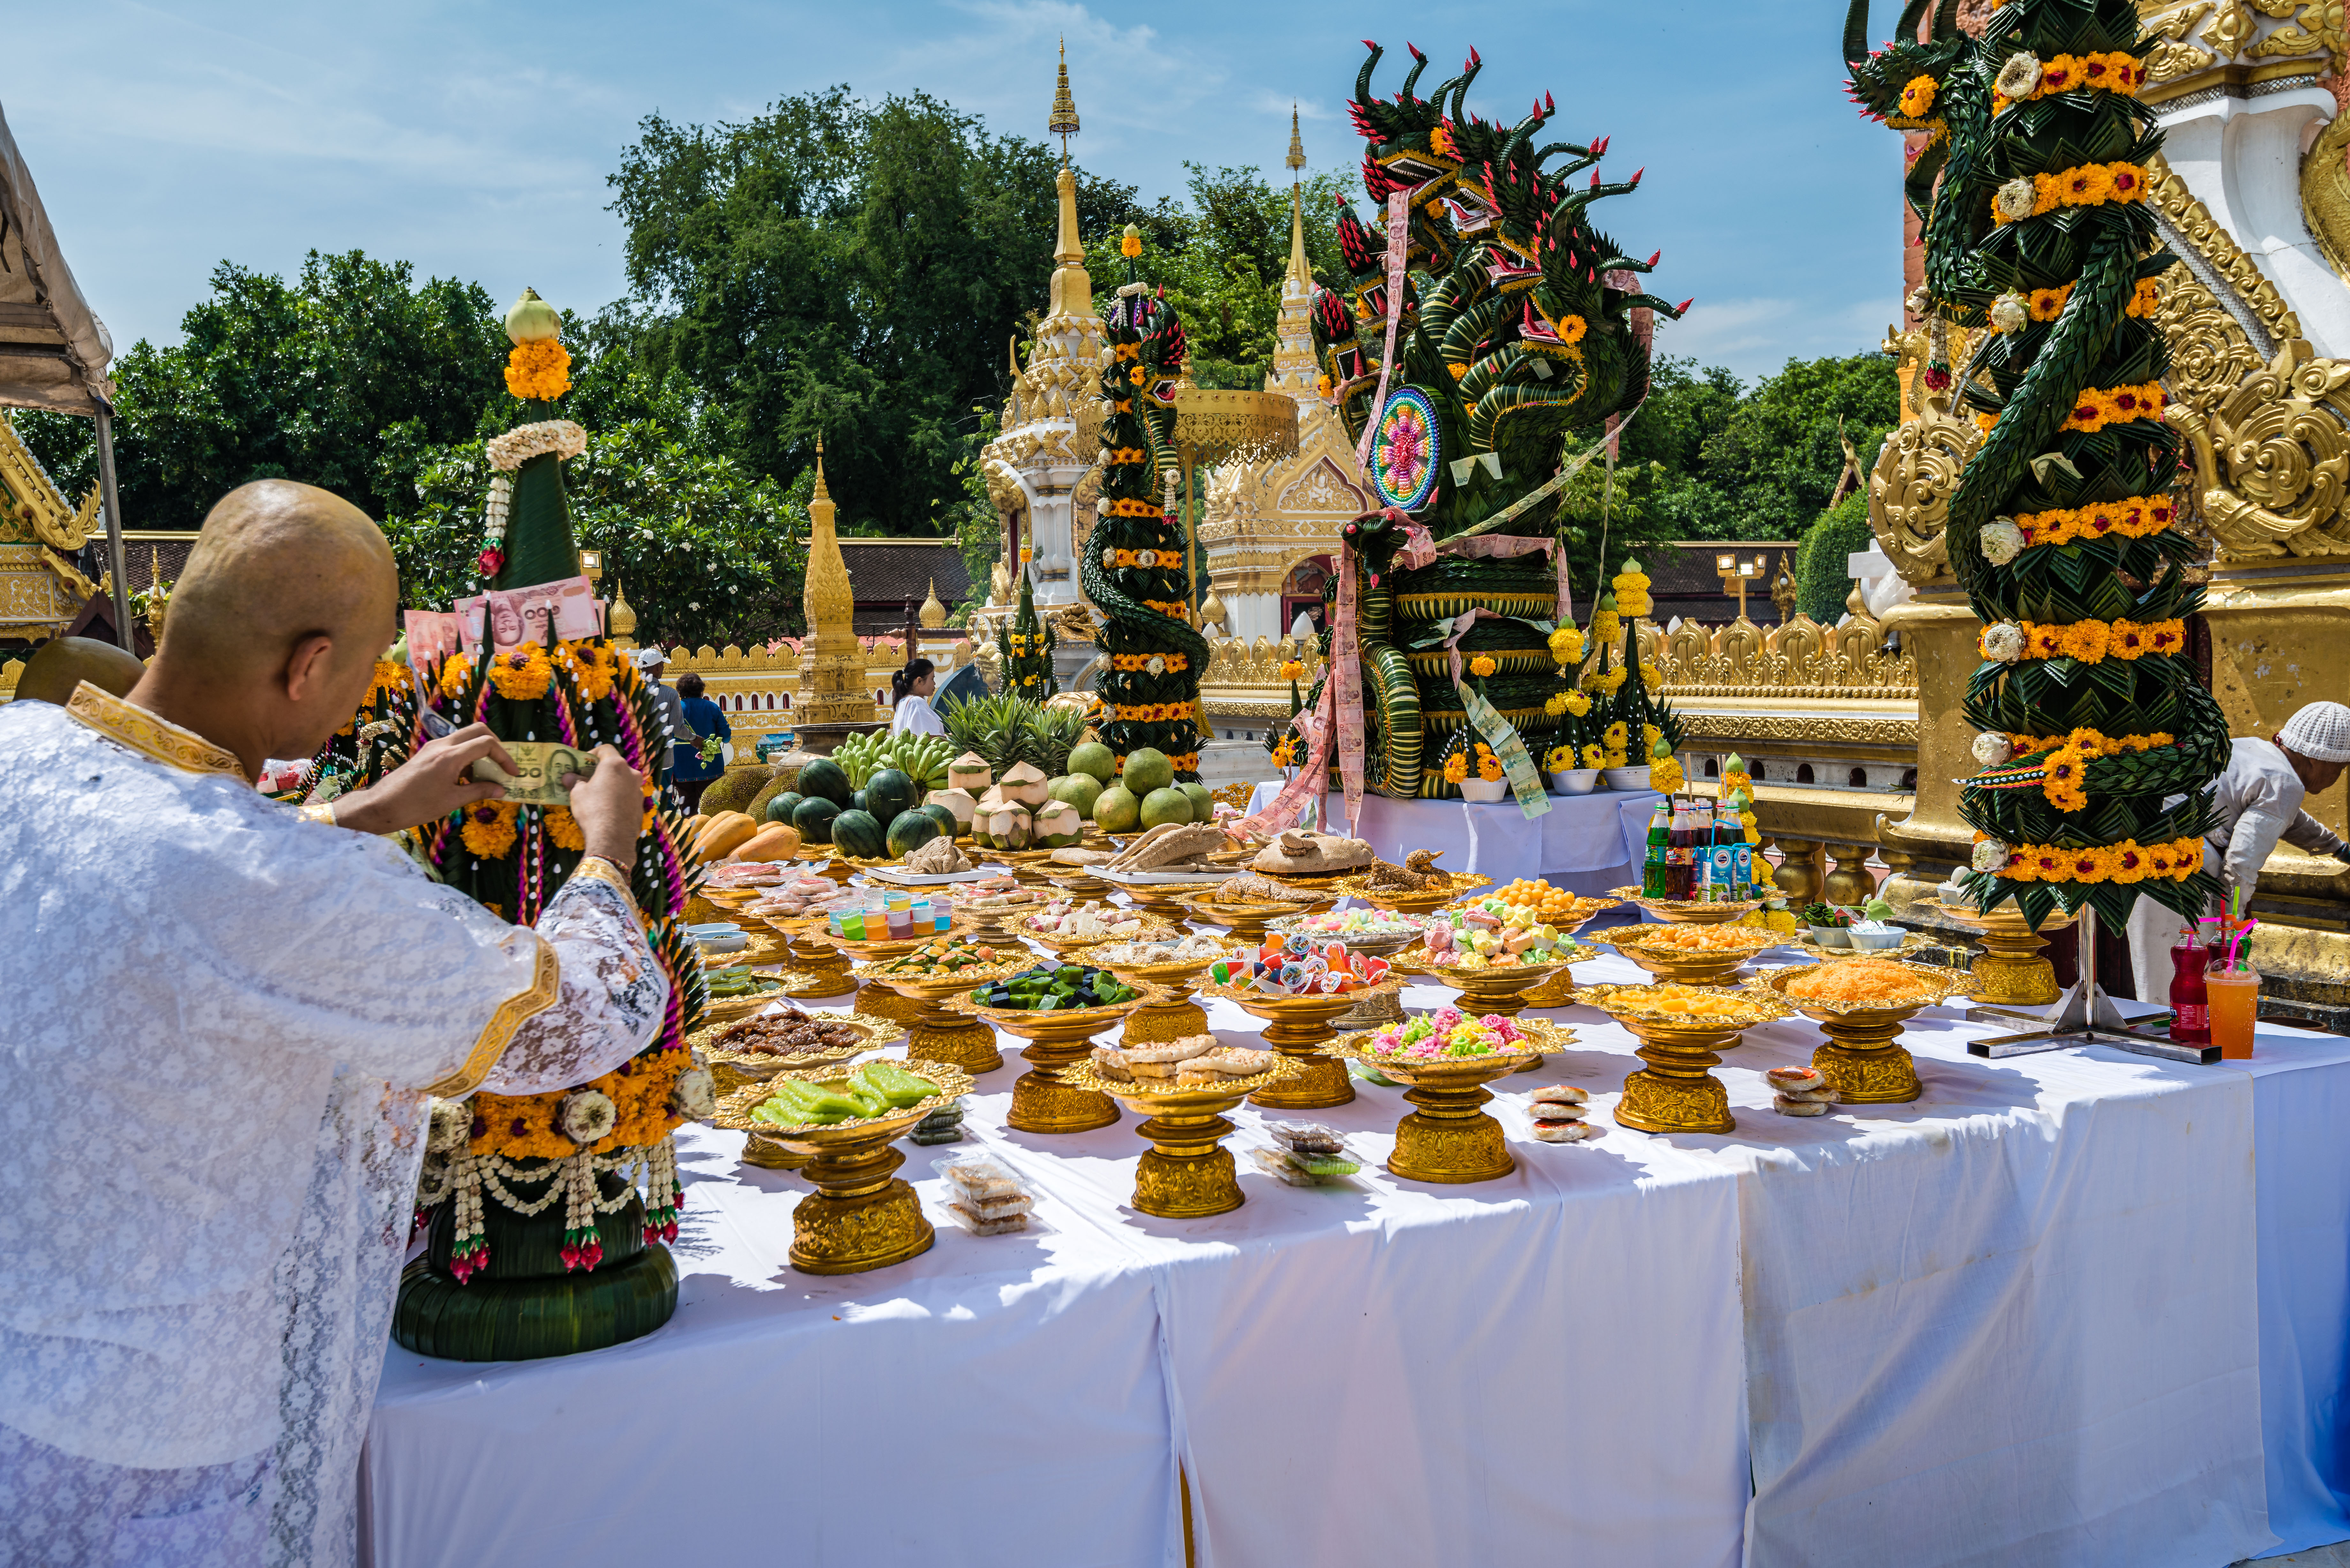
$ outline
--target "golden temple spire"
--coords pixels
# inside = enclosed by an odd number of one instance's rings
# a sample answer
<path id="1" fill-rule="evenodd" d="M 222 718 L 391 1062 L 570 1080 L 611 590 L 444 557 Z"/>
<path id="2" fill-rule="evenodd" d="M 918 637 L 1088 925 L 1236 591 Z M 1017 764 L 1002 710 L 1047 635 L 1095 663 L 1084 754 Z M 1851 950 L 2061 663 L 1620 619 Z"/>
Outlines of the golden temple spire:
<path id="1" fill-rule="evenodd" d="M 1066 38 L 1061 40 L 1056 89 L 1048 122 L 1048 133 L 1061 136 L 1065 170 L 1069 166 L 1068 137 L 1080 130 L 1079 119 L 1070 88 L 1066 60 Z"/>
<path id="2" fill-rule="evenodd" d="M 811 505 L 812 514 L 815 504 L 820 501 L 826 504 L 827 521 L 831 514 L 831 503 L 826 484 L 823 467 L 823 445 L 819 433 L 816 439 L 816 473 Z"/>
<path id="3" fill-rule="evenodd" d="M 811 524 L 802 605 L 806 632 L 801 653 L 801 701 L 796 717 L 803 725 L 858 722 L 869 719 L 873 703 L 863 687 L 862 657 L 853 631 L 854 593 L 835 529 L 836 507 L 824 483 L 821 437 L 818 435 L 816 483 L 807 507 Z"/>
<path id="4" fill-rule="evenodd" d="M 1307 259 L 1303 228 L 1302 185 L 1295 172 L 1303 170 L 1306 161 L 1303 148 L 1296 109 L 1294 105 L 1291 143 L 1285 162 L 1293 171 L 1293 224 L 1288 268 L 1284 283 L 1284 294 L 1310 293 L 1312 286 L 1310 265 Z"/>
<path id="5" fill-rule="evenodd" d="M 1048 316 L 1092 316 L 1089 276 L 1083 265 L 1085 252 L 1078 235 L 1075 175 L 1067 161 L 1067 136 L 1078 130 L 1077 114 L 1069 90 L 1064 42 L 1057 88 L 1050 121 L 1052 132 L 1063 136 L 1064 163 L 1057 175 L 1058 212 L 1055 270 L 1051 280 Z"/>
<path id="6" fill-rule="evenodd" d="M 1297 108 L 1294 103 L 1292 137 L 1285 161 L 1285 165 L 1293 171 L 1302 171 L 1306 162 L 1302 142 Z M 1293 182 L 1295 187 L 1296 177 L 1294 173 Z"/>

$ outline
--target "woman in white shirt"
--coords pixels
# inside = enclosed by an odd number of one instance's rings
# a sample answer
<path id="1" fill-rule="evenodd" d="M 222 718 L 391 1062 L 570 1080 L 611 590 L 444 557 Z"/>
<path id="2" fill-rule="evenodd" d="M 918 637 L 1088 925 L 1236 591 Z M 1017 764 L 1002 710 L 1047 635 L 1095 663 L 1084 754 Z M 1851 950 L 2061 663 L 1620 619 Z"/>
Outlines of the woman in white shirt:
<path id="1" fill-rule="evenodd" d="M 890 732 L 945 735 L 945 727 L 929 701 L 937 686 L 932 660 L 916 657 L 892 677 L 893 716 Z"/>

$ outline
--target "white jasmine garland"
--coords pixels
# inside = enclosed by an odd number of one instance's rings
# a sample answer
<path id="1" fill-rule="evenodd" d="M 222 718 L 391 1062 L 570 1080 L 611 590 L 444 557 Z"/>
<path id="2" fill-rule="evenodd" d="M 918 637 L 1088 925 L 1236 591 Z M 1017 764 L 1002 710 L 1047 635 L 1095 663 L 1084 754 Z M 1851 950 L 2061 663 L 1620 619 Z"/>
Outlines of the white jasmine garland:
<path id="1" fill-rule="evenodd" d="M 510 472 L 519 468 L 529 458 L 551 452 L 565 461 L 578 455 L 585 450 L 586 433 L 582 426 L 566 419 L 525 424 L 491 440 L 487 444 L 487 457 L 494 469 Z"/>
<path id="2" fill-rule="evenodd" d="M 2022 658 L 2026 649 L 2026 640 L 2021 627 L 2012 622 L 2002 621 L 1989 628 L 1983 636 L 1983 650 L 1987 658 L 2003 663 L 2013 663 Z"/>
<path id="3" fill-rule="evenodd" d="M 2003 842 L 1991 837 L 1974 845 L 1971 859 L 1972 870 L 1987 873 L 1995 872 L 2004 867 L 2010 858 L 2011 848 Z"/>
<path id="4" fill-rule="evenodd" d="M 2039 88 L 2042 75 L 2042 62 L 2031 52 L 2019 52 L 2010 57 L 2003 64 L 1994 81 L 1995 90 L 2011 100 L 2019 100 L 2029 97 Z"/>
<path id="5" fill-rule="evenodd" d="M 1983 556 L 1994 565 L 2007 565 L 2025 547 L 2026 541 L 2020 528 L 2012 519 L 2002 517 L 1982 527 L 1979 535 L 1979 545 Z"/>
<path id="6" fill-rule="evenodd" d="M 575 1143 L 583 1147 L 594 1144 L 610 1134 L 617 1123 L 617 1107 L 609 1096 L 593 1088 L 581 1088 L 567 1095 L 558 1103 L 556 1120 L 558 1129 Z"/>
<path id="7" fill-rule="evenodd" d="M 2002 333 L 2012 333 L 2019 330 L 2028 324 L 2030 318 L 2028 303 L 2020 293 L 2011 290 L 1998 296 L 1990 307 L 1989 315 L 1993 328 Z"/>
<path id="8" fill-rule="evenodd" d="M 1978 763 L 1986 766 L 1999 766 L 2012 760 L 2013 754 L 2012 746 L 2004 735 L 1995 732 L 1986 732 L 1978 734 L 1973 742 L 1972 753 Z"/>
<path id="9" fill-rule="evenodd" d="M 1994 205 L 1997 211 L 2012 222 L 2031 217 L 2036 205 L 2037 192 L 2033 181 L 2027 176 L 2019 176 L 2001 185 L 1994 195 Z"/>

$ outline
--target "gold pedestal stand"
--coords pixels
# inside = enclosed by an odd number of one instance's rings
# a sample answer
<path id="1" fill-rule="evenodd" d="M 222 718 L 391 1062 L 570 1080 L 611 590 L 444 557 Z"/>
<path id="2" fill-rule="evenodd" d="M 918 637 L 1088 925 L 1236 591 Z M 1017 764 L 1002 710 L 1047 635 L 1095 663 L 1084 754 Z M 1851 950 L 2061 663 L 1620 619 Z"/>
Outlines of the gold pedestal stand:
<path id="1" fill-rule="evenodd" d="M 1923 1094 L 1911 1053 L 1896 1042 L 1906 1022 L 1924 1007 L 1966 992 L 1974 982 L 1971 978 L 1940 967 L 1903 963 L 1898 966 L 1919 982 L 1916 1001 L 1889 1005 L 1881 1002 L 1849 1003 L 1785 996 L 1785 985 L 1802 976 L 1817 972 L 1824 965 L 1809 964 L 1779 969 L 1749 982 L 1747 989 L 1781 1001 L 1819 1023 L 1830 1042 L 1816 1048 L 1810 1064 L 1846 1104 L 1906 1103 Z"/>
<path id="2" fill-rule="evenodd" d="M 764 1082 L 782 1073 L 841 1061 L 893 1044 L 905 1031 L 888 1021 L 855 1018 L 836 1013 L 826 1015 L 826 1021 L 840 1023 L 858 1036 L 851 1043 L 814 1052 L 791 1054 L 724 1049 L 714 1043 L 726 1027 L 722 1023 L 710 1023 L 685 1037 L 688 1046 L 700 1054 L 699 1059 L 711 1072 L 716 1092 L 723 1096 L 752 1084 Z"/>
<path id="3" fill-rule="evenodd" d="M 1701 924 L 1724 924 L 1742 919 L 1747 915 L 1763 908 L 1766 900 L 1710 901 L 1663 899 L 1646 897 L 1639 887 L 1629 886 L 1608 890 L 1611 897 L 1638 907 L 1659 921 Z"/>
<path id="4" fill-rule="evenodd" d="M 1407 955 L 1419 971 L 1460 992 L 1459 1010 L 1480 1017 L 1489 1013 L 1514 1018 L 1529 1005 L 1528 992 L 1555 976 L 1566 973 L 1572 964 L 1600 956 L 1595 949 L 1569 942 L 1555 950 L 1561 956 L 1549 962 L 1468 970 L 1432 961 L 1422 949 Z"/>
<path id="5" fill-rule="evenodd" d="M 1139 1083 L 1105 1079 L 1087 1063 L 1066 1069 L 1069 1085 L 1103 1093 L 1148 1118 L 1136 1130 L 1153 1144 L 1139 1158 L 1131 1206 L 1141 1212 L 1170 1219 L 1202 1218 L 1241 1208 L 1245 1198 L 1237 1181 L 1233 1157 L 1220 1143 L 1235 1127 L 1223 1116 L 1253 1091 L 1272 1086 L 1295 1075 L 1301 1070 L 1287 1057 L 1278 1057 L 1269 1072 L 1200 1088 L 1152 1088 Z"/>
<path id="6" fill-rule="evenodd" d="M 1378 985 L 1337 994 L 1276 995 L 1250 988 L 1231 986 L 1206 988 L 1204 994 L 1232 1001 L 1251 1014 L 1266 1022 L 1262 1035 L 1264 1044 L 1297 1063 L 1300 1074 L 1250 1097 L 1252 1104 L 1263 1108 L 1285 1110 L 1324 1109 L 1350 1103 L 1357 1096 L 1342 1060 L 1322 1053 L 1322 1046 L 1337 1035 L 1333 1021 L 1357 1005 L 1368 992 L 1399 991 L 1400 981 L 1391 978 Z"/>
<path id="7" fill-rule="evenodd" d="M 1526 1037 L 1524 1051 L 1476 1058 L 1445 1058 L 1421 1063 L 1400 1062 L 1371 1054 L 1369 1033 L 1354 1033 L 1330 1044 L 1331 1053 L 1363 1062 L 1386 1077 L 1411 1085 L 1403 1098 L 1419 1108 L 1397 1124 L 1395 1148 L 1386 1163 L 1390 1174 L 1420 1182 L 1458 1184 L 1496 1179 L 1516 1168 L 1501 1125 L 1482 1108 L 1493 1097 L 1483 1085 L 1502 1076 L 1529 1070 L 1546 1052 L 1563 1049 L 1574 1043 L 1574 1032 L 1543 1020 L 1530 1020 L 1517 1025 Z"/>
<path id="8" fill-rule="evenodd" d="M 1771 996 L 1744 992 L 1725 992 L 1717 1013 L 1697 1014 L 1664 1011 L 1655 1003 L 1652 987 L 1604 985 L 1586 988 L 1579 997 L 1616 1020 L 1643 1042 L 1636 1054 L 1650 1065 L 1627 1076 L 1614 1118 L 1622 1126 L 1653 1133 L 1726 1133 L 1734 1129 L 1725 1087 L 1709 1070 L 1722 1060 L 1718 1053 L 1736 1046 L 1744 1029 L 1790 1016 L 1791 1007 Z"/>
<path id="9" fill-rule="evenodd" d="M 998 1070 L 1003 1064 L 993 1030 L 966 1013 L 959 1012 L 945 1005 L 945 999 L 1030 967 L 1024 962 L 1016 966 L 998 966 L 957 975 L 884 978 L 869 971 L 859 975 L 868 992 L 885 987 L 912 1002 L 916 1013 L 908 1021 L 910 1055 L 950 1064 L 974 1076 Z"/>
<path id="10" fill-rule="evenodd" d="M 1430 915 L 1445 905 L 1473 895 L 1492 886 L 1491 877 L 1475 873 L 1439 873 L 1449 878 L 1443 885 L 1419 889 L 1391 888 L 1371 885 L 1368 873 L 1355 873 L 1337 879 L 1333 890 L 1342 895 L 1359 898 L 1378 907 L 1407 914 Z"/>
<path id="11" fill-rule="evenodd" d="M 782 939 L 784 947 L 780 961 L 769 972 L 785 982 L 782 994 L 796 1001 L 817 1000 L 840 996 L 856 989 L 848 961 L 827 943 L 810 936 L 801 929 L 804 921 L 786 919 L 766 922 L 770 929 Z"/>
<path id="12" fill-rule="evenodd" d="M 1592 937 L 1593 942 L 1610 947 L 1662 982 L 1710 987 L 1736 985 L 1744 966 L 1760 953 L 1785 943 L 1777 933 L 1756 930 L 1752 942 L 1729 950 L 1689 950 L 1645 945 L 1641 933 L 1658 930 L 1656 926 L 1614 928 L 1614 932 Z"/>
<path id="13" fill-rule="evenodd" d="M 1145 987 L 1143 996 L 1132 1002 L 1066 1012 L 984 1008 L 961 994 L 949 1000 L 948 1006 L 1029 1042 L 1022 1054 L 1031 1068 L 1015 1081 L 1005 1125 L 1018 1131 L 1049 1135 L 1078 1133 L 1114 1124 L 1118 1118 L 1118 1107 L 1100 1092 L 1075 1086 L 1066 1078 L 1069 1069 L 1086 1062 L 1093 1037 L 1114 1027 L 1139 1006 L 1165 1000 L 1165 992 Z"/>
<path id="14" fill-rule="evenodd" d="M 2012 901 L 1987 916 L 1966 905 L 1953 906 L 1938 899 L 1920 899 L 1918 903 L 1936 909 L 1975 934 L 1984 950 L 1971 961 L 1969 972 L 1974 982 L 1969 994 L 1979 1003 L 2011 1006 L 2036 1006 L 2055 1003 L 2064 996 L 2050 961 L 2039 953 L 2047 945 L 2044 936 L 2071 927 L 2076 917 L 2061 909 L 2054 909 L 2035 932 Z"/>
<path id="15" fill-rule="evenodd" d="M 1121 981 L 1164 995 L 1166 1001 L 1148 1002 L 1138 1007 L 1127 1017 L 1122 1036 L 1125 1044 L 1141 1044 L 1174 1040 L 1208 1033 L 1207 1013 L 1192 999 L 1198 982 L 1214 961 L 1213 958 L 1160 964 L 1105 965 Z"/>
<path id="16" fill-rule="evenodd" d="M 1261 946 L 1268 921 L 1309 911 L 1303 903 L 1264 902 L 1225 904 L 1200 895 L 1182 899 L 1180 909 L 1194 920 L 1225 928 L 1236 941 Z"/>
<path id="17" fill-rule="evenodd" d="M 805 1174 L 817 1192 L 800 1200 L 794 1211 L 795 1239 L 787 1255 L 793 1267 L 813 1274 L 844 1274 L 882 1268 L 914 1257 L 930 1249 L 935 1235 L 910 1185 L 893 1175 L 905 1158 L 889 1143 L 972 1087 L 968 1076 L 951 1065 L 910 1059 L 905 1066 L 939 1085 L 941 1093 L 887 1116 L 856 1119 L 828 1126 L 775 1127 L 752 1121 L 749 1113 L 770 1096 L 775 1080 L 746 1087 L 721 1099 L 715 1125 L 746 1131 L 806 1160 Z M 841 1075 L 837 1067 L 781 1074 L 777 1077 L 817 1080 Z"/>
<path id="18" fill-rule="evenodd" d="M 839 855 L 837 847 L 828 845 L 810 847 L 806 857 L 813 863 L 815 873 L 845 886 L 857 872 L 857 867 Z"/>

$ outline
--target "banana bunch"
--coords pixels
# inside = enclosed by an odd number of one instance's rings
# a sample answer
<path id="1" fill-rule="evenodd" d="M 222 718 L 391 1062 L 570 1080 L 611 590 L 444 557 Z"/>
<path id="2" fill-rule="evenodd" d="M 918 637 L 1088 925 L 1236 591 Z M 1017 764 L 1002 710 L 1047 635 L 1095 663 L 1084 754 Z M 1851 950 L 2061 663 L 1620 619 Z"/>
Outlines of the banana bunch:
<path id="1" fill-rule="evenodd" d="M 863 788 L 874 772 L 891 767 L 906 773 L 924 790 L 946 788 L 948 764 L 953 753 L 948 737 L 879 732 L 851 735 L 841 742 L 831 755 L 847 774 L 852 788 Z"/>

